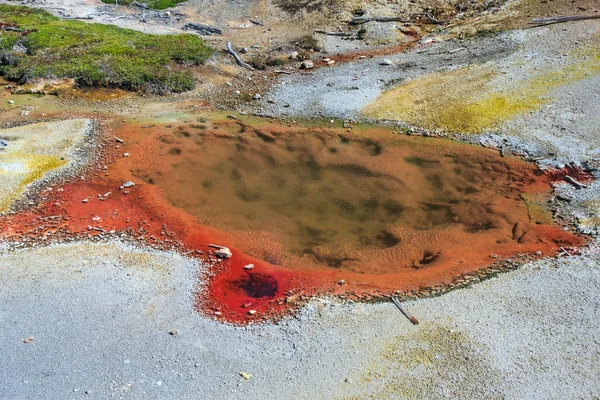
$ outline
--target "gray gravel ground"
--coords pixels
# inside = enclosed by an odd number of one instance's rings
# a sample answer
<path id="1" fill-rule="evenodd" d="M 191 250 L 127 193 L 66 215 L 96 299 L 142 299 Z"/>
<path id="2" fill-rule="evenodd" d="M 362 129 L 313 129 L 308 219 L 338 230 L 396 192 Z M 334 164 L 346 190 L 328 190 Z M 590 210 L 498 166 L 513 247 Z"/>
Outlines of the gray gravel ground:
<path id="1" fill-rule="evenodd" d="M 600 313 L 600 249 L 594 246 L 585 256 L 535 262 L 517 271 L 438 298 L 407 302 L 407 307 L 422 321 L 417 327 L 412 325 L 390 304 L 344 304 L 328 299 L 313 300 L 297 318 L 289 318 L 279 324 L 240 328 L 216 323 L 193 311 L 192 297 L 202 265 L 176 254 L 136 248 L 118 242 L 82 243 L 0 252 L 0 321 L 0 399 L 157 398 L 273 399 L 388 398 L 506 398 L 510 399 L 593 398 L 600 393 L 600 330 L 596 329 Z M 253 375 L 248 381 L 239 375 L 242 371 Z M 168 334 L 174 328 L 178 335 Z"/>
<path id="2" fill-rule="evenodd" d="M 364 107 L 373 102 L 386 90 L 423 75 L 475 64 L 485 65 L 501 73 L 489 83 L 501 91 L 513 88 L 528 90 L 526 86 L 529 78 L 573 63 L 570 57 L 577 47 L 597 43 L 600 25 L 592 21 L 580 23 L 564 24 L 528 30 L 514 31 L 462 41 L 455 40 L 421 45 L 406 53 L 349 62 L 332 68 L 321 68 L 312 72 L 281 77 L 270 93 L 262 98 L 270 101 L 260 105 L 266 114 L 309 117 L 316 116 L 355 120 L 364 118 L 361 112 Z M 597 157 L 600 153 L 600 74 L 558 87 L 548 93 L 549 102 L 535 111 L 521 115 L 487 132 L 499 135 L 502 140 L 520 142 L 517 147 L 530 149 L 531 155 L 552 153 L 557 163 L 578 162 Z M 385 58 L 391 60 L 395 65 L 380 65 Z"/>
<path id="3" fill-rule="evenodd" d="M 473 63 L 481 63 L 500 58 L 516 51 L 520 42 L 512 34 L 500 34 L 466 42 L 452 41 L 417 46 L 413 51 L 384 57 L 377 57 L 340 64 L 332 68 L 322 68 L 302 74 L 283 76 L 266 98 L 275 102 L 271 104 L 265 103 L 261 105 L 267 113 L 309 117 L 319 116 L 352 119 L 360 118 L 361 109 L 376 99 L 385 89 L 393 87 L 406 80 L 444 69 L 453 69 Z M 395 65 L 380 65 L 384 59 L 389 59 Z M 466 49 L 451 54 L 447 52 L 463 47 Z M 287 103 L 291 107 L 283 107 Z"/>

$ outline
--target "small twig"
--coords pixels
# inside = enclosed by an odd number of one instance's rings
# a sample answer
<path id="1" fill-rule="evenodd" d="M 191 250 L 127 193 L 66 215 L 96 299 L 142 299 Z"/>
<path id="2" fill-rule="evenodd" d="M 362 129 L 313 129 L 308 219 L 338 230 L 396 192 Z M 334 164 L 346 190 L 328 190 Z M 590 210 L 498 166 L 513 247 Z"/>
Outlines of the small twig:
<path id="1" fill-rule="evenodd" d="M 115 21 L 120 19 L 127 18 L 127 16 L 125 15 L 120 15 L 122 16 L 118 16 L 113 18 L 107 19 L 107 21 Z"/>
<path id="2" fill-rule="evenodd" d="M 318 30 L 314 30 L 314 33 L 327 35 L 331 36 L 348 37 L 352 36 L 352 34 L 351 33 L 343 32 L 328 31 L 322 30 L 316 29 Z"/>
<path id="3" fill-rule="evenodd" d="M 432 15 L 431 13 L 427 12 L 424 15 L 428 21 L 429 20 L 431 23 L 436 24 L 442 24 L 447 21 L 445 21 L 439 20 Z"/>
<path id="4" fill-rule="evenodd" d="M 15 27 L 8 26 L 4 27 L 0 27 L 0 30 L 7 31 L 20 32 L 24 31 L 22 29 Z"/>
<path id="5" fill-rule="evenodd" d="M 214 34 L 217 35 L 222 35 L 223 31 L 219 28 L 213 27 L 207 25 L 194 23 L 188 23 L 184 25 L 183 30 L 194 30 L 198 32 L 198 34 L 203 35 L 209 36 Z"/>
<path id="6" fill-rule="evenodd" d="M 348 23 L 348 24 L 353 25 L 359 25 L 364 24 L 370 22 L 410 22 L 410 20 L 406 18 L 400 17 L 358 17 L 351 19 Z"/>
<path id="7" fill-rule="evenodd" d="M 447 52 L 450 54 L 452 54 L 466 49 L 466 47 L 461 47 L 456 49 L 450 50 Z"/>
<path id="8" fill-rule="evenodd" d="M 282 74 L 292 74 L 292 72 L 291 71 L 279 70 L 275 70 L 272 72 Z"/>
<path id="9" fill-rule="evenodd" d="M 87 20 L 91 20 L 95 17 L 91 16 L 86 16 L 74 17 L 70 17 L 64 16 L 66 17 L 61 17 L 62 20 L 80 20 L 82 19 Z"/>
<path id="10" fill-rule="evenodd" d="M 562 252 L 571 257 L 572 257 L 572 254 L 567 251 L 564 247 L 560 247 L 560 248 L 562 251 Z"/>
<path id="11" fill-rule="evenodd" d="M 250 22 L 256 25 L 260 26 L 264 26 L 264 23 L 260 21 L 256 20 L 252 20 L 251 18 Z"/>
<path id="12" fill-rule="evenodd" d="M 251 71 L 252 71 L 256 70 L 253 67 L 246 63 L 242 61 L 238 54 L 234 51 L 231 45 L 231 42 L 227 42 L 227 50 L 234 58 L 237 64 Z"/>
<path id="13" fill-rule="evenodd" d="M 579 182 L 573 178 L 568 175 L 567 175 L 564 177 L 565 181 L 566 181 L 570 183 L 574 186 L 579 189 L 583 188 L 587 188 L 587 185 L 584 184 Z"/>
<path id="14" fill-rule="evenodd" d="M 263 118 L 277 119 L 281 118 L 279 116 L 270 114 L 260 113 L 256 112 L 258 113 L 251 113 L 252 116 Z"/>
<path id="15" fill-rule="evenodd" d="M 405 309 L 395 297 L 391 297 L 392 302 L 393 302 L 396 306 L 410 321 L 412 323 L 415 325 L 419 325 L 419 321 L 409 312 Z"/>
<path id="16" fill-rule="evenodd" d="M 541 18 L 533 19 L 530 23 L 535 25 L 534 27 L 566 22 L 573 21 L 579 21 L 593 19 L 600 19 L 600 14 L 595 15 L 583 16 L 561 16 L 557 17 Z"/>

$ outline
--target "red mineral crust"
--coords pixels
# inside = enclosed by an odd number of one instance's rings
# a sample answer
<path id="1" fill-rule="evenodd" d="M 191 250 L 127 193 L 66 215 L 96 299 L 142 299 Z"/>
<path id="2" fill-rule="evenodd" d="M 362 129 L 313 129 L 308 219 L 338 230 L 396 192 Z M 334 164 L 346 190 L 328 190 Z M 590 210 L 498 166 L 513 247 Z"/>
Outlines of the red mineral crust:
<path id="1" fill-rule="evenodd" d="M 206 280 L 198 285 L 198 310 L 231 323 L 280 318 L 312 294 L 337 294 L 362 298 L 443 286 L 459 277 L 519 254 L 552 256 L 563 247 L 578 247 L 585 240 L 551 224 L 551 217 L 544 201 L 553 179 L 528 163 L 487 150 L 442 139 L 405 137 L 382 128 L 362 127 L 350 129 L 273 124 L 262 121 L 241 122 L 212 117 L 200 121 L 142 128 L 141 124 L 125 123 L 114 133 L 126 142 L 105 149 L 108 168 L 42 194 L 47 200 L 34 210 L 0 219 L 0 237 L 38 240 L 66 235 L 82 237 L 125 232 L 128 236 L 161 248 L 173 248 L 208 262 Z M 211 244 L 229 247 L 233 255 L 229 259 L 218 259 Z M 583 175 L 567 171 L 580 180 Z M 136 185 L 123 187 L 128 180 Z"/>

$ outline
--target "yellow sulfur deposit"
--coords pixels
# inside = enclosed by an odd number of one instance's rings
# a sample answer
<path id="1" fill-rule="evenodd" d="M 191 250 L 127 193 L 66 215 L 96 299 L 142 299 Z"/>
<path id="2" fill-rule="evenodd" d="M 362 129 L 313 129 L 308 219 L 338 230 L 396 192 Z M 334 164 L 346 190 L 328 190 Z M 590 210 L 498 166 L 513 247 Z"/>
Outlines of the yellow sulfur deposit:
<path id="1" fill-rule="evenodd" d="M 12 128 L 0 130 L 0 212 L 6 211 L 12 202 L 19 198 L 23 193 L 28 185 L 41 178 L 49 172 L 67 165 L 72 159 L 72 151 L 78 146 L 82 144 L 90 124 L 89 120 L 68 120 L 33 124 Z"/>
<path id="2" fill-rule="evenodd" d="M 476 133 L 495 128 L 503 122 L 511 119 L 521 113 L 532 111 L 548 101 L 550 91 L 564 85 L 590 77 L 600 72 L 600 41 L 596 40 L 592 46 L 577 48 L 570 57 L 569 65 L 533 75 L 525 79 L 512 81 L 504 79 L 501 73 L 486 65 L 475 65 L 419 77 L 386 92 L 363 110 L 365 116 L 381 119 L 395 119 L 428 129 L 441 129 L 448 132 L 467 132 Z"/>

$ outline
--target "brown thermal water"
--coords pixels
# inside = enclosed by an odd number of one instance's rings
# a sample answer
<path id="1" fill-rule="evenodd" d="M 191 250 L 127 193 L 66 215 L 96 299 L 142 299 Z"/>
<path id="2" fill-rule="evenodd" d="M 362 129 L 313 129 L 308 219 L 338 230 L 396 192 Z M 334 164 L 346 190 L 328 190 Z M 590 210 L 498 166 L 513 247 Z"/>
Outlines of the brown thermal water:
<path id="1" fill-rule="evenodd" d="M 537 197 L 548 189 L 548 179 L 533 166 L 514 158 L 503 158 L 493 151 L 442 139 L 409 137 L 381 128 L 358 127 L 352 130 L 288 126 L 261 122 L 219 121 L 157 129 L 153 135 L 136 135 L 144 151 L 132 173 L 139 178 L 162 189 L 169 203 L 197 217 L 201 223 L 222 230 L 240 250 L 273 264 L 303 270 L 327 268 L 362 274 L 420 273 L 448 267 L 450 274 L 488 263 L 490 255 L 507 256 L 539 250 L 547 251 L 569 241 L 560 229 L 550 226 L 551 218 Z"/>

